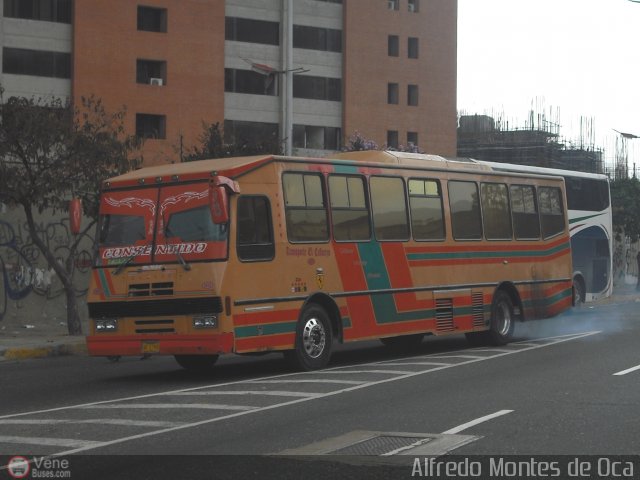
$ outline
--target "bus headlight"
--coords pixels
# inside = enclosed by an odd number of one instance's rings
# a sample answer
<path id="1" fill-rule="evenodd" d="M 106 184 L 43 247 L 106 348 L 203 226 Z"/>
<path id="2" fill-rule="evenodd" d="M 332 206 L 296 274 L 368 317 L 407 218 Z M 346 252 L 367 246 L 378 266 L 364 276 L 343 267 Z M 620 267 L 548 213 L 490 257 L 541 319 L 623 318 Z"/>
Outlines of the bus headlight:
<path id="1" fill-rule="evenodd" d="M 118 326 L 118 322 L 117 318 L 104 318 L 95 320 L 95 328 L 96 332 L 101 332 L 99 333 L 108 332 L 112 332 L 117 330 Z"/>
<path id="2" fill-rule="evenodd" d="M 218 323 L 217 315 L 213 314 L 206 314 L 208 315 L 193 316 L 193 328 L 216 328 Z"/>

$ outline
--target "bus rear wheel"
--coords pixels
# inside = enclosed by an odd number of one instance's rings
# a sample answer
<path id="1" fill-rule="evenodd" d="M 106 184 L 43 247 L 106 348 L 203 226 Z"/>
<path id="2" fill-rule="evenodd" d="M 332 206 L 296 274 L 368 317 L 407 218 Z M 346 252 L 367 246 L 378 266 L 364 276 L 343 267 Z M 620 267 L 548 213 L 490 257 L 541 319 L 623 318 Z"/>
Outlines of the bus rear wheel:
<path id="1" fill-rule="evenodd" d="M 175 355 L 174 358 L 180 366 L 189 371 L 204 372 L 210 371 L 218 359 L 219 355 Z"/>
<path id="2" fill-rule="evenodd" d="M 284 352 L 285 360 L 296 370 L 308 371 L 315 370 L 325 367 L 328 363 L 330 359 L 332 347 L 332 333 L 331 324 L 329 317 L 324 309 L 318 305 L 314 304 L 310 304 L 303 311 L 296 328 L 295 348 Z"/>
<path id="3" fill-rule="evenodd" d="M 579 277 L 575 277 L 573 284 L 573 295 L 574 307 L 579 308 L 584 304 L 585 296 L 585 288 L 582 279 Z"/>
<path id="4" fill-rule="evenodd" d="M 494 298 L 492 309 L 490 328 L 487 333 L 489 342 L 494 345 L 504 345 L 510 342 L 513 336 L 515 324 L 515 319 L 513 303 L 510 296 L 502 290 L 497 292 Z"/>

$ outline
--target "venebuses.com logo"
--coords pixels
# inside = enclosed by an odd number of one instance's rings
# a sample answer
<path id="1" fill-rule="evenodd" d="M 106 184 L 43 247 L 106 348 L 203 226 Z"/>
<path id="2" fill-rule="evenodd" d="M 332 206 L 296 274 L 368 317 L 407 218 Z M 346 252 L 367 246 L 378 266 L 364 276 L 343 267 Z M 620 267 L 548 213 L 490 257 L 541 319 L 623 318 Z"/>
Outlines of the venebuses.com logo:
<path id="1" fill-rule="evenodd" d="M 41 457 L 30 460 L 26 457 L 17 455 L 10 458 L 6 466 L 6 470 L 11 478 L 18 479 L 32 478 L 65 479 L 71 478 L 70 463 L 68 459 L 50 458 Z"/>

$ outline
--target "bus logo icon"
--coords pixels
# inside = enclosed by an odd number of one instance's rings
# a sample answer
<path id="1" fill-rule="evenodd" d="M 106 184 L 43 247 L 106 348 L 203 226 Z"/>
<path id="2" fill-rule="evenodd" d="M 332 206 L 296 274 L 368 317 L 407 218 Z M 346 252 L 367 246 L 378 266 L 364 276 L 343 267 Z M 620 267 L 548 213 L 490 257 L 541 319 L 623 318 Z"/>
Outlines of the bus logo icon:
<path id="1" fill-rule="evenodd" d="M 13 456 L 9 461 L 7 465 L 7 470 L 11 477 L 17 479 L 21 479 L 25 478 L 29 475 L 30 471 L 30 466 L 29 461 L 25 457 L 19 456 Z"/>

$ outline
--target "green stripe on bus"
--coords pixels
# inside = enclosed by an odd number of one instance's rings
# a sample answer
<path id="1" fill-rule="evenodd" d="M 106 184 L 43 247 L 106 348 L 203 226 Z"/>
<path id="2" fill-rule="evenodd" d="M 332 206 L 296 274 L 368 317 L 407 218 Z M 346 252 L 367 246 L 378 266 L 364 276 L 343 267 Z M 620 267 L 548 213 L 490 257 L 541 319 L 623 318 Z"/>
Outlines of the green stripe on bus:
<path id="1" fill-rule="evenodd" d="M 297 322 L 288 322 L 262 325 L 238 327 L 235 330 L 235 334 L 236 338 L 244 338 L 287 333 L 295 333 Z"/>

